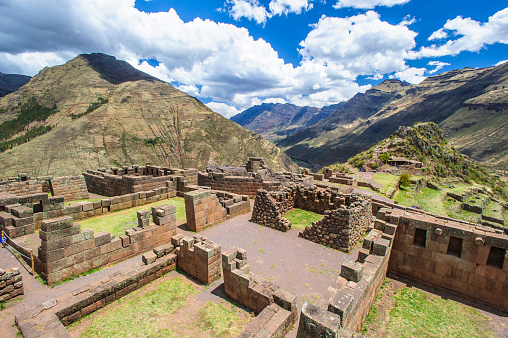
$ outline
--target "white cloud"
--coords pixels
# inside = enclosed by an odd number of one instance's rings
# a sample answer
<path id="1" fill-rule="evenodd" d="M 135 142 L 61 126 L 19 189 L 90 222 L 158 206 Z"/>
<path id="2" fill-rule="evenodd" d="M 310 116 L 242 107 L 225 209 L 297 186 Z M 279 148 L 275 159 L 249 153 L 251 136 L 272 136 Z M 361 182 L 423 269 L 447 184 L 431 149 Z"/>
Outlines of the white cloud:
<path id="1" fill-rule="evenodd" d="M 443 28 L 433 33 L 428 40 L 444 39 L 451 34 L 456 39 L 450 39 L 443 44 L 439 45 L 432 45 L 428 47 L 423 47 L 417 52 L 413 54 L 413 58 L 430 57 L 436 57 L 448 55 L 456 55 L 464 51 L 477 52 L 489 45 L 497 43 L 508 44 L 508 7 L 488 18 L 488 21 L 484 23 L 468 18 L 464 18 L 460 16 L 446 22 Z"/>
<path id="2" fill-rule="evenodd" d="M 397 78 L 403 81 L 406 81 L 413 84 L 418 84 L 425 80 L 426 78 L 425 74 L 426 70 L 425 68 L 420 68 L 408 67 L 408 68 L 399 72 L 397 72 L 393 75 L 389 77 L 392 78 Z"/>
<path id="3" fill-rule="evenodd" d="M 428 40 L 430 41 L 444 39 L 448 37 L 448 33 L 442 28 L 434 32 L 429 36 Z"/>
<path id="4" fill-rule="evenodd" d="M 508 62 L 508 60 L 505 60 L 501 61 L 495 64 L 495 66 L 499 66 L 507 62 Z"/>
<path id="5" fill-rule="evenodd" d="M 435 69 L 428 71 L 429 74 L 433 74 L 437 72 L 443 68 L 443 67 L 448 66 L 451 64 L 449 63 L 438 61 L 430 61 L 428 64 L 428 66 L 436 67 Z"/>
<path id="6" fill-rule="evenodd" d="M 228 11 L 230 16 L 234 19 L 238 21 L 242 18 L 246 18 L 250 20 L 253 20 L 259 24 L 265 24 L 267 20 L 272 16 L 267 11 L 264 6 L 260 5 L 258 0 L 228 0 L 227 4 L 232 4 Z"/>
<path id="7" fill-rule="evenodd" d="M 378 13 L 370 11 L 367 13 L 347 18 L 322 17 L 305 39 L 301 44 L 300 52 L 305 63 L 316 63 L 320 65 L 326 65 L 326 71 L 329 76 L 343 77 L 351 79 L 355 79 L 357 75 L 372 75 L 385 74 L 406 69 L 405 59 L 408 52 L 416 46 L 415 39 L 416 34 L 403 24 L 394 25 L 381 21 Z"/>
<path id="8" fill-rule="evenodd" d="M 415 17 L 411 17 L 411 15 L 406 15 L 403 19 L 403 21 L 399 24 L 407 26 L 411 25 L 417 21 Z"/>
<path id="9" fill-rule="evenodd" d="M 220 102 L 215 102 L 213 101 L 206 104 L 211 110 L 220 114 L 227 118 L 229 118 L 241 112 L 239 110 L 233 106 L 226 103 Z"/>
<path id="10" fill-rule="evenodd" d="M 280 15 L 284 14 L 293 13 L 299 14 L 303 11 L 307 11 L 313 8 L 313 4 L 307 0 L 272 0 L 269 5 L 270 10 L 273 15 Z"/>
<path id="11" fill-rule="evenodd" d="M 341 8 L 350 7 L 362 9 L 372 9 L 378 6 L 392 7 L 396 5 L 401 5 L 409 2 L 411 0 L 339 0 L 333 7 L 337 9 Z"/>
<path id="12" fill-rule="evenodd" d="M 166 12 L 148 13 L 137 11 L 134 0 L 71 0 L 56 4 L 53 0 L 39 0 L 34 2 L 18 1 L 3 2 L 0 14 L 0 71 L 33 75 L 42 67 L 63 63 L 80 53 L 101 52 L 113 55 L 154 76 L 172 83 L 191 95 L 210 99 L 209 107 L 227 116 L 247 108 L 258 102 L 285 102 L 302 105 L 322 106 L 347 100 L 359 91 L 366 91 L 371 86 L 360 86 L 355 82 L 359 75 L 381 78 L 386 74 L 408 70 L 405 60 L 409 50 L 414 49 L 416 33 L 403 24 L 393 25 L 381 20 L 378 14 L 372 11 L 348 18 L 322 17 L 300 45 L 301 63 L 296 66 L 286 63 L 266 40 L 252 38 L 247 29 L 197 18 L 185 23 L 173 9 Z M 287 11 L 305 10 L 312 4 L 309 0 Z M 138 60 L 156 58 L 160 63 L 155 67 Z"/>

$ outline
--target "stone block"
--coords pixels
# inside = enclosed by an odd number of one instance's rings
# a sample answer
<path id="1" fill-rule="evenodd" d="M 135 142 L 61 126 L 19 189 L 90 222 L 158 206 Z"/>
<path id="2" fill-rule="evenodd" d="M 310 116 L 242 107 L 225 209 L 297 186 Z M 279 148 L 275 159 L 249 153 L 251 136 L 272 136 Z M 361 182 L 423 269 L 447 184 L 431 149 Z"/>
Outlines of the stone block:
<path id="1" fill-rule="evenodd" d="M 152 263 L 156 261 L 157 257 L 157 255 L 152 251 L 151 251 L 142 255 L 142 260 L 145 265 L 151 264 Z"/>
<path id="2" fill-rule="evenodd" d="M 363 265 L 358 262 L 354 262 L 347 260 L 342 264 L 341 268 L 341 272 L 340 275 L 350 281 L 357 282 L 359 282 L 362 278 L 363 271 L 364 269 Z"/>
<path id="3" fill-rule="evenodd" d="M 25 218 L 32 217 L 33 215 L 33 209 L 26 206 L 16 206 L 18 207 L 11 208 L 11 214 L 18 218 Z"/>
<path id="4" fill-rule="evenodd" d="M 102 231 L 104 232 L 99 232 L 94 234 L 95 246 L 98 247 L 111 242 L 111 234 L 108 232 Z"/>
<path id="5" fill-rule="evenodd" d="M 376 255 L 381 256 L 385 256 L 388 252 L 388 251 L 390 244 L 389 240 L 381 238 L 379 238 L 375 240 L 373 244 L 373 253 Z"/>

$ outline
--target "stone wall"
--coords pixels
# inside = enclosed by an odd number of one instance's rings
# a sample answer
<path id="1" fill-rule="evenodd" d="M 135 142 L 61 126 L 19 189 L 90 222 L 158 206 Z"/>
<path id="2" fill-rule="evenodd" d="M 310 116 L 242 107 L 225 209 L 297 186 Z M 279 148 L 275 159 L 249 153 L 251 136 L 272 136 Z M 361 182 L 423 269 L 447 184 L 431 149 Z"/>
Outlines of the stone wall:
<path id="1" fill-rule="evenodd" d="M 177 190 L 178 180 L 176 176 L 157 176 L 119 175 L 98 171 L 89 170 L 83 174 L 89 192 L 104 196 L 110 197 L 124 195 L 144 191 L 152 190 L 161 187 L 166 187 Z"/>
<path id="2" fill-rule="evenodd" d="M 12 177 L 5 181 L 0 181 L 0 193 L 7 193 L 17 195 L 24 195 L 43 192 L 47 193 L 50 191 L 47 182 L 47 180 L 52 177 L 40 177 L 35 179 L 31 179 L 30 177 L 25 174 L 18 174 L 18 177 Z"/>
<path id="3" fill-rule="evenodd" d="M 72 176 L 58 177 L 48 180 L 50 187 L 51 194 L 54 196 L 62 196 L 67 201 L 74 201 L 89 198 L 89 192 L 88 192 L 84 176 L 82 175 L 78 175 L 76 176 Z"/>
<path id="4" fill-rule="evenodd" d="M 16 317 L 16 324 L 24 338 L 46 337 L 71 338 L 65 327 L 77 320 L 95 311 L 149 283 L 175 268 L 177 258 L 175 254 L 170 254 L 159 258 L 150 264 L 146 265 L 136 265 L 76 290 L 27 310 Z"/>
<path id="5" fill-rule="evenodd" d="M 19 204 L 19 198 L 13 195 L 3 193 L 5 194 L 0 194 L 0 211 L 0 222 L 0 230 L 4 231 L 8 237 L 12 239 L 21 236 L 30 234 L 35 232 L 35 227 L 33 213 L 33 209 L 29 207 Z"/>
<path id="6" fill-rule="evenodd" d="M 283 232 L 290 230 L 292 223 L 282 216 L 283 213 L 291 209 L 294 205 L 294 199 L 292 195 L 289 191 L 279 191 L 273 196 L 266 191 L 267 190 L 260 189 L 256 195 L 251 221 L 255 223 L 267 226 Z M 281 201 L 277 201 L 277 195 L 280 200 Z"/>
<path id="7" fill-rule="evenodd" d="M 383 208 L 378 211 L 376 224 L 376 228 L 397 227 L 389 269 L 395 273 L 411 277 L 437 287 L 443 288 L 475 301 L 485 303 L 493 307 L 508 311 L 508 282 L 506 278 L 508 271 L 508 259 L 505 254 L 508 247 L 508 236 L 492 228 L 476 225 L 476 226 L 438 218 L 428 215 L 408 212 L 404 210 Z"/>
<path id="8" fill-rule="evenodd" d="M 155 224 L 146 220 L 146 212 L 150 218 L 150 211 L 141 212 L 142 217 L 138 217 L 138 226 L 128 230 L 125 234 L 116 239 L 108 232 L 95 233 L 90 229 L 81 230 L 79 224 L 73 222 L 72 217 L 64 216 L 59 218 L 42 221 L 41 229 L 39 235 L 41 242 L 35 262 L 37 271 L 50 285 L 65 279 L 104 265 L 126 259 L 140 253 L 170 241 L 176 233 L 176 210 L 174 206 L 157 206 L 152 208 Z M 164 213 L 164 217 L 157 215 Z"/>
<path id="9" fill-rule="evenodd" d="M 301 311 L 297 337 L 302 338 L 327 337 L 351 337 L 361 329 L 383 282 L 387 271 L 391 246 L 393 242 L 393 234 L 372 230 L 368 236 L 368 240 L 364 241 L 362 250 L 359 254 L 356 262 L 348 261 L 342 264 L 340 276 L 334 285 L 330 286 L 325 294 L 314 304 L 304 303 Z"/>
<path id="10" fill-rule="evenodd" d="M 209 187 L 213 190 L 225 191 L 241 195 L 246 195 L 250 198 L 254 198 L 258 189 L 263 189 L 269 191 L 273 191 L 279 189 L 282 184 L 281 182 L 269 181 L 264 180 L 260 178 L 233 176 L 227 176 L 222 173 L 198 173 L 198 185 Z"/>
<path id="11" fill-rule="evenodd" d="M 17 296 L 24 294 L 24 291 L 22 277 L 17 267 L 4 270 L 0 268 L 0 303 L 7 301 Z"/>
<path id="12" fill-rule="evenodd" d="M 199 235 L 194 235 L 193 238 L 182 235 L 177 235 L 172 238 L 172 245 L 176 248 L 177 260 L 177 267 L 181 269 L 190 275 L 196 278 L 204 284 L 209 284 L 221 278 L 221 267 L 220 262 L 221 246 Z"/>
<path id="13" fill-rule="evenodd" d="M 224 279 L 224 287 L 226 295 L 244 306 L 254 311 L 257 316 L 244 330 L 238 337 L 266 336 L 267 337 L 284 337 L 289 331 L 296 320 L 298 315 L 296 296 L 250 271 L 250 266 L 247 262 L 247 256 L 245 250 L 233 247 L 222 253 L 222 263 Z"/>
<path id="14" fill-rule="evenodd" d="M 250 203 L 247 196 L 243 196 L 229 193 L 200 189 L 184 193 L 187 223 L 187 228 L 192 231 L 198 232 L 210 226 L 223 221 L 228 218 L 233 217 L 250 212 Z"/>
<path id="15" fill-rule="evenodd" d="M 325 215 L 323 219 L 307 227 L 301 232 L 299 236 L 308 240 L 342 251 L 348 251 L 359 241 L 363 234 L 367 231 L 372 219 L 372 204 L 370 196 L 357 194 L 346 195 L 344 203 L 339 208 L 327 211 L 325 211 Z"/>

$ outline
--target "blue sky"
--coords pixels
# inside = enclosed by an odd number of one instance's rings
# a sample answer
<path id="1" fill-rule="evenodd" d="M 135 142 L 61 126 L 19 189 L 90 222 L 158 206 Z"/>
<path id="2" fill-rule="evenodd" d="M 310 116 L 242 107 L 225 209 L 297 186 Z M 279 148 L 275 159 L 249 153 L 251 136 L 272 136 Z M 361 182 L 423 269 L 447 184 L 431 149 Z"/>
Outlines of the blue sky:
<path id="1" fill-rule="evenodd" d="M 322 106 L 346 100 L 358 92 L 362 92 L 388 78 L 396 78 L 418 84 L 427 77 L 449 70 L 466 67 L 489 67 L 508 59 L 508 4 L 504 1 L 411 0 L 203 0 L 188 1 L 168 0 L 69 0 L 64 2 L 56 0 L 0 0 L 0 72 L 34 75 L 43 67 L 61 64 L 81 53 L 103 52 L 127 61 L 138 68 L 171 83 L 181 90 L 199 98 L 214 110 L 228 117 L 253 105 L 265 102 L 283 102 L 301 105 Z"/>

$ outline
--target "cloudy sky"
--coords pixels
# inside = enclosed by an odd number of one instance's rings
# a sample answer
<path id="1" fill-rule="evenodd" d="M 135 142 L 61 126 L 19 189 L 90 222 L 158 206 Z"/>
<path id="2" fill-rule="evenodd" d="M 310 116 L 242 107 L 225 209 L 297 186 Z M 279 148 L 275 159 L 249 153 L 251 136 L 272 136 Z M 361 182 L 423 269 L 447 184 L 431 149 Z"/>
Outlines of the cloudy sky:
<path id="1" fill-rule="evenodd" d="M 486 67 L 498 64 L 508 59 L 508 9 L 506 1 L 488 0 L 483 2 L 463 0 L 139 0 L 0 0 L 0 72 L 34 75 L 43 67 L 61 64 L 81 53 L 101 52 L 116 56 L 200 99 L 215 111 L 229 117 L 253 105 L 265 102 L 284 102 L 299 105 L 323 106 L 343 101 L 389 78 L 396 78 L 417 84 L 433 74 L 464 67 Z"/>

